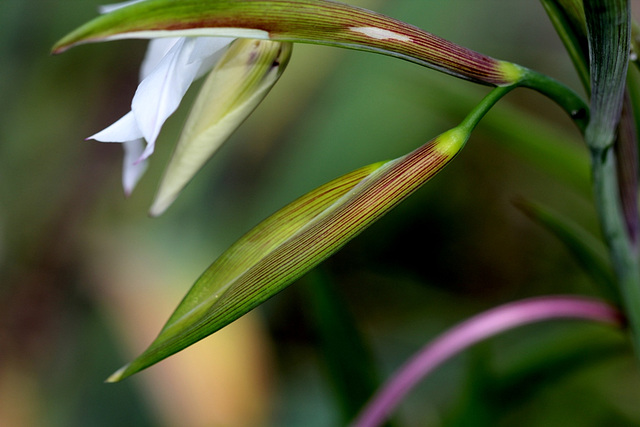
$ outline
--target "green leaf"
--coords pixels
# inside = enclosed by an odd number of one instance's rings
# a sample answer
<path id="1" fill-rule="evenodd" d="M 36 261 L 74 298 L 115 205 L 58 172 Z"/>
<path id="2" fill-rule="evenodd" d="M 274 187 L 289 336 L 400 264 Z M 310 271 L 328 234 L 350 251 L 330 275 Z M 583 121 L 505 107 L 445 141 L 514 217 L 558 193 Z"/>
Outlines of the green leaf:
<path id="1" fill-rule="evenodd" d="M 640 26 L 636 20 L 632 19 L 632 29 L 631 46 L 630 59 L 636 66 L 636 68 L 640 67 L 640 60 L 639 56 L 640 50 Z"/>
<path id="2" fill-rule="evenodd" d="M 306 301 L 317 336 L 317 346 L 320 352 L 342 413 L 340 424 L 347 425 L 349 421 L 353 419 L 377 388 L 380 381 L 370 352 L 343 297 L 340 293 L 337 284 L 333 282 L 325 270 L 320 267 L 310 272 L 305 278 L 307 292 Z"/>
<path id="3" fill-rule="evenodd" d="M 442 134 L 416 150 L 398 159 L 365 167 L 335 180 L 309 193 L 271 216 L 239 240 L 217 259 L 196 282 L 167 322 L 156 339 L 142 355 L 112 375 L 107 381 L 118 381 L 159 361 L 209 335 L 240 317 L 280 291 L 336 251 L 360 232 L 395 206 L 437 173 L 455 156 L 465 143 L 470 133 L 468 122 Z M 507 90 L 497 89 L 501 93 Z"/>
<path id="4" fill-rule="evenodd" d="M 631 29 L 629 4 L 627 0 L 586 0 L 584 3 L 589 41 L 589 47 L 591 82 L 591 119 L 585 134 L 587 143 L 590 147 L 600 150 L 612 146 L 621 113 L 629 58 Z"/>
<path id="5" fill-rule="evenodd" d="M 630 50 L 630 6 L 627 0 L 585 0 L 585 11 L 589 40 L 592 95 L 591 101 L 592 111 L 592 118 L 585 132 L 585 140 L 591 151 L 595 199 L 604 236 L 609 247 L 612 261 L 630 325 L 636 350 L 640 350 L 640 266 L 636 247 L 629 234 L 629 230 L 621 204 L 618 177 L 618 161 L 612 148 L 621 114 Z"/>
<path id="6" fill-rule="evenodd" d="M 574 65 L 585 90 L 590 91 L 590 82 L 588 60 L 588 46 L 585 20 L 583 4 L 581 0 L 540 0 L 564 45 Z"/>
<path id="7" fill-rule="evenodd" d="M 514 64 L 494 59 L 455 44 L 408 24 L 380 14 L 340 3 L 326 0 L 263 0 L 257 1 L 235 0 L 146 0 L 98 17 L 66 36 L 54 46 L 53 53 L 59 53 L 76 44 L 128 38 L 146 38 L 192 36 L 224 36 L 319 44 L 368 51 L 397 57 L 459 77 L 483 84 L 502 86 L 513 84 L 522 77 L 522 68 Z"/>
<path id="8" fill-rule="evenodd" d="M 599 240 L 575 223 L 555 212 L 539 204 L 523 200 L 513 202 L 521 211 L 548 230 L 560 240 L 574 257 L 578 263 L 601 289 L 604 295 L 614 302 L 619 302 L 620 298 L 617 291 L 615 277 L 607 255 L 606 247 Z"/>

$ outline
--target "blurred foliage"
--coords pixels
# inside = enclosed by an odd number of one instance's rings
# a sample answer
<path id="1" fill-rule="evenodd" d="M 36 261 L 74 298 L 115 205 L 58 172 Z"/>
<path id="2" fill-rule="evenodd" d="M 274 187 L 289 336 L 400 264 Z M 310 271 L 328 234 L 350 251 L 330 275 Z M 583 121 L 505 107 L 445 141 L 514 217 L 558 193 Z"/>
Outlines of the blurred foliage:
<path id="1" fill-rule="evenodd" d="M 121 147 L 82 140 L 128 111 L 145 45 L 144 41 L 122 41 L 79 47 L 54 58 L 47 53 L 57 38 L 96 15 L 97 0 L 3 0 L 0 4 L 0 272 L 0 426 L 337 425 L 342 421 L 329 365 L 322 355 L 322 332 L 312 307 L 313 277 L 307 277 L 248 316 L 192 348 L 118 385 L 105 385 L 101 381 L 150 342 L 193 281 L 219 253 L 266 215 L 316 186 L 362 165 L 402 155 L 457 123 L 487 89 L 386 57 L 314 46 L 296 46 L 289 68 L 271 94 L 163 217 L 152 220 L 145 215 L 196 90 L 164 128 L 148 174 L 128 201 L 120 189 Z M 597 234 L 578 131 L 556 106 L 530 91 L 514 91 L 480 126 L 461 155 L 438 177 L 322 265 L 322 278 L 333 282 L 333 295 L 351 316 L 379 370 L 374 378 L 385 378 L 423 344 L 449 326 L 488 307 L 517 298 L 543 294 L 572 293 L 598 295 L 598 290 L 559 243 L 511 205 L 512 198 L 536 199 Z M 638 372 L 623 336 L 592 325 L 559 322 L 523 328 L 493 340 L 449 362 L 408 398 L 397 417 L 402 425 L 637 425 L 640 421 Z M 545 72 L 579 89 L 579 82 L 539 3 L 525 0 L 363 1 L 347 2 L 372 8 L 474 49 Z"/>

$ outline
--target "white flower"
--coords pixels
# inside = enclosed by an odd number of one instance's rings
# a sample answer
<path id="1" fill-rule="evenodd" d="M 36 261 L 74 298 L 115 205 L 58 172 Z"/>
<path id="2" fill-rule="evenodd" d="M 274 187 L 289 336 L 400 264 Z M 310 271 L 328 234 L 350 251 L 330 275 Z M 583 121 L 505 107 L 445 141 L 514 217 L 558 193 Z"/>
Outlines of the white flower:
<path id="1" fill-rule="evenodd" d="M 239 39 L 234 41 L 224 53 L 206 79 L 187 119 L 182 133 L 167 167 L 150 211 L 151 216 L 158 216 L 171 205 L 181 191 L 200 169 L 261 102 L 282 74 L 288 63 L 292 50 L 292 44 L 263 40 Z"/>
<path id="2" fill-rule="evenodd" d="M 125 152 L 123 170 L 123 185 L 126 195 L 130 194 L 147 166 L 146 159 L 154 152 L 155 142 L 166 119 L 175 112 L 192 82 L 211 70 L 225 48 L 235 38 L 219 37 L 181 37 L 152 39 L 141 67 L 140 82 L 131 104 L 131 111 L 110 126 L 88 138 L 104 142 L 122 142 Z M 101 12 L 106 13 L 144 0 L 134 1 L 102 7 Z"/>

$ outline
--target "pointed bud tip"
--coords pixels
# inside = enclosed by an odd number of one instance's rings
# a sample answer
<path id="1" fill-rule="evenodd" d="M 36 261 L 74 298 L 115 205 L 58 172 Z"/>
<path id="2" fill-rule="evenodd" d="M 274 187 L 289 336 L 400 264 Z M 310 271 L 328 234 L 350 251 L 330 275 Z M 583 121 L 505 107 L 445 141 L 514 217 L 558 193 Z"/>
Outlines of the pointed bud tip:
<path id="1" fill-rule="evenodd" d="M 105 380 L 105 383 L 115 383 L 120 381 L 128 376 L 129 375 L 124 375 L 125 371 L 129 365 L 125 365 L 116 371 Z"/>
<path id="2" fill-rule="evenodd" d="M 50 53 L 53 55 L 56 55 L 61 53 L 65 51 L 68 48 L 60 41 L 58 41 L 52 48 Z"/>
<path id="3" fill-rule="evenodd" d="M 55 43 L 51 50 L 51 54 L 53 55 L 57 55 L 62 53 L 66 51 L 72 47 L 77 43 L 70 40 L 69 36 L 65 36 L 65 37 L 61 39 Z"/>
<path id="4" fill-rule="evenodd" d="M 150 209 L 149 210 L 148 215 L 153 218 L 158 217 L 164 213 L 168 207 L 172 204 L 175 197 L 170 200 L 165 199 L 167 198 L 162 198 L 156 197 Z"/>

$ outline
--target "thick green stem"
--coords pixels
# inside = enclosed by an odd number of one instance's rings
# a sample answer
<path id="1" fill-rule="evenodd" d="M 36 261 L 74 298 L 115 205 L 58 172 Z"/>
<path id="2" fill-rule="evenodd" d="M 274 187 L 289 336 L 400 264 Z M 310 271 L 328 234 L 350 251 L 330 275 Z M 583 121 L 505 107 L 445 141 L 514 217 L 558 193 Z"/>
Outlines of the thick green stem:
<path id="1" fill-rule="evenodd" d="M 640 268 L 636 251 L 629 238 L 619 196 L 619 187 L 617 177 L 615 153 L 609 144 L 595 141 L 598 137 L 598 132 L 586 132 L 589 121 L 589 108 L 574 92 L 551 78 L 528 69 L 519 86 L 528 87 L 541 93 L 553 100 L 569 114 L 583 134 L 590 149 L 596 209 L 599 215 L 601 228 L 610 251 L 610 256 L 615 269 L 629 322 L 632 330 L 632 335 L 636 350 L 640 356 Z"/>
<path id="2" fill-rule="evenodd" d="M 528 87 L 537 91 L 550 98 L 568 113 L 585 136 L 587 144 L 590 148 L 594 191 L 596 208 L 599 214 L 602 231 L 610 251 L 610 256 L 615 269 L 629 322 L 631 326 L 633 339 L 638 353 L 640 356 L 640 268 L 636 251 L 629 238 L 619 196 L 615 154 L 608 141 L 594 141 L 599 138 L 599 132 L 587 131 L 589 120 L 589 107 L 570 89 L 549 77 L 531 70 L 526 70 L 518 86 Z"/>
<path id="3" fill-rule="evenodd" d="M 629 238 L 619 195 L 615 153 L 609 141 L 596 141 L 601 135 L 592 129 L 587 130 L 590 117 L 589 108 L 582 99 L 567 87 L 549 77 L 531 70 L 525 70 L 524 75 L 517 85 L 533 89 L 548 97 L 555 102 L 569 114 L 585 137 L 586 142 L 590 149 L 591 157 L 595 202 L 604 236 L 610 251 L 610 255 L 618 280 L 625 307 L 625 312 L 631 327 L 632 338 L 638 355 L 640 356 L 640 268 L 637 251 Z"/>
<path id="4" fill-rule="evenodd" d="M 625 311 L 628 318 L 637 352 L 640 351 L 640 270 L 637 254 L 628 237 L 627 230 L 620 204 L 616 169 L 616 161 L 614 152 L 612 148 L 601 150 L 592 150 L 593 181 L 596 205 L 598 209 L 603 233 L 611 251 L 611 257 L 618 279 L 625 306 Z"/>
<path id="5" fill-rule="evenodd" d="M 620 184 L 618 180 L 618 168 L 614 144 L 620 136 L 618 127 L 621 119 L 630 49 L 630 6 L 628 0 L 585 0 L 584 4 L 589 46 L 591 93 L 591 119 L 585 133 L 585 140 L 590 150 L 592 159 L 594 192 L 602 229 L 618 279 L 636 351 L 636 355 L 640 358 L 640 270 L 636 248 L 633 242 L 634 237 L 629 233 L 620 196 Z"/>

